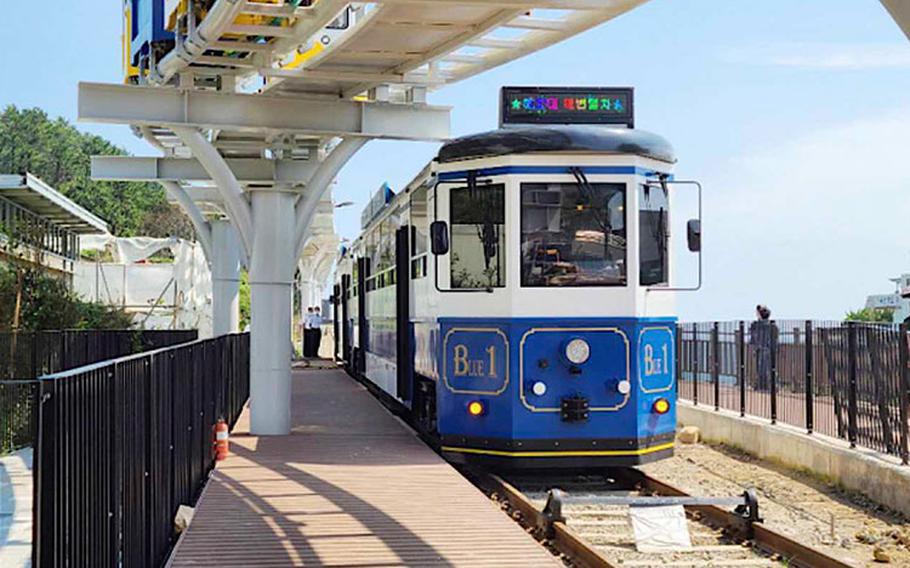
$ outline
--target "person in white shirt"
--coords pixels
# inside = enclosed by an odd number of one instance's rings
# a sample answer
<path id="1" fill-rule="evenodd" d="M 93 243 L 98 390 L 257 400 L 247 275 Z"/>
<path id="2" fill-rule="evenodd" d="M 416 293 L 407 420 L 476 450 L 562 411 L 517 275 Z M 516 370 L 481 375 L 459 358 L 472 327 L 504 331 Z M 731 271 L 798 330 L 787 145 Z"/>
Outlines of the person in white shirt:
<path id="1" fill-rule="evenodd" d="M 313 357 L 313 342 L 314 336 L 313 332 L 314 316 L 314 311 L 313 307 L 308 307 L 304 322 L 303 353 L 305 358 Z"/>
<path id="2" fill-rule="evenodd" d="M 313 337 L 313 357 L 318 358 L 322 337 L 322 331 L 321 327 L 323 322 L 320 307 L 315 305 L 312 321 Z"/>

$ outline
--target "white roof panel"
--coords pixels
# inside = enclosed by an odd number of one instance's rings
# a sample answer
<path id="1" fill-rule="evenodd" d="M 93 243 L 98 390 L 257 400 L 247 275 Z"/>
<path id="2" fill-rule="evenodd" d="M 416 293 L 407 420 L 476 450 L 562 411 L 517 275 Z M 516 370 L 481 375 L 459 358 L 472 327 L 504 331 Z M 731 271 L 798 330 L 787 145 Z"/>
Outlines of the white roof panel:
<path id="1" fill-rule="evenodd" d="M 381 84 L 417 85 L 437 88 L 509 62 L 579 34 L 631 10 L 648 0 L 379 0 L 372 2 L 345 2 L 337 0 L 320 0 L 311 6 L 293 9 L 285 0 L 217 0 L 200 26 L 200 31 L 159 64 L 157 81 L 169 80 L 188 65 L 201 74 L 268 78 L 264 90 L 293 93 L 329 93 L 351 98 Z M 324 27 L 347 10 L 349 26 L 345 31 Z M 250 24 L 250 18 L 266 13 L 273 17 Z M 290 62 L 298 52 L 305 54 Z"/>

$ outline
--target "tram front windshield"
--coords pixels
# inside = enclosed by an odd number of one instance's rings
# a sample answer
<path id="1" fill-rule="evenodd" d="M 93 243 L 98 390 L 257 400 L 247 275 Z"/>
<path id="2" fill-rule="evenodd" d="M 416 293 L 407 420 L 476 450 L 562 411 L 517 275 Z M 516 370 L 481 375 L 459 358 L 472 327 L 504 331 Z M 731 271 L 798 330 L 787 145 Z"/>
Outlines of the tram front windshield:
<path id="1" fill-rule="evenodd" d="M 526 287 L 618 286 L 627 284 L 627 248 L 625 215 L 626 195 L 626 184 L 580 183 L 523 183 L 521 187 L 521 253 L 522 261 L 521 284 Z"/>

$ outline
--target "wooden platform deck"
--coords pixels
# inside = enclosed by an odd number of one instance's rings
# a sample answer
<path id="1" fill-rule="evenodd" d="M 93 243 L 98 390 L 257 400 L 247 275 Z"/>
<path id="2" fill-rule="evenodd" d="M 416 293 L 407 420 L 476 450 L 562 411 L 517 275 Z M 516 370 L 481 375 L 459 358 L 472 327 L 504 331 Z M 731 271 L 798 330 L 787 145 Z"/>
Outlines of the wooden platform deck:
<path id="1" fill-rule="evenodd" d="M 231 440 L 231 457 L 220 464 L 200 499 L 193 522 L 176 547 L 168 566 L 321 566 L 354 567 L 441 566 L 500 567 L 561 566 L 554 557 L 395 418 L 359 384 L 337 370 L 310 370 L 294 372 L 293 407 L 294 430 L 291 436 L 261 438 L 247 435 L 246 413 Z"/>

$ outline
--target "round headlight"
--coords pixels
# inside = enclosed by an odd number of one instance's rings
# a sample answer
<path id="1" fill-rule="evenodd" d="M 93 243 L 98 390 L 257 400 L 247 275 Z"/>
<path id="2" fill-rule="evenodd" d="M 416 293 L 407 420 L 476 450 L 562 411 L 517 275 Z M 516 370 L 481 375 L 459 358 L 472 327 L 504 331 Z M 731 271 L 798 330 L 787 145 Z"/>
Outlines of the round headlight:
<path id="1" fill-rule="evenodd" d="M 547 391 L 547 387 L 545 383 L 538 381 L 533 384 L 532 388 L 532 392 L 537 396 L 543 396 Z"/>
<path id="2" fill-rule="evenodd" d="M 631 391 L 631 383 L 627 380 L 622 380 L 617 383 L 617 390 L 620 394 L 625 395 L 629 394 Z"/>
<path id="3" fill-rule="evenodd" d="M 570 341 L 565 348 L 565 354 L 567 359 L 573 364 L 580 365 L 586 362 L 590 356 L 590 346 L 584 339 L 577 338 Z"/>
<path id="4" fill-rule="evenodd" d="M 667 399 L 663 398 L 659 398 L 654 402 L 652 407 L 654 412 L 661 415 L 665 414 L 669 411 L 671 407 L 670 403 Z"/>
<path id="5" fill-rule="evenodd" d="M 481 416 L 485 413 L 486 409 L 483 403 L 479 401 L 471 401 L 468 405 L 467 409 L 469 414 L 476 417 Z"/>

